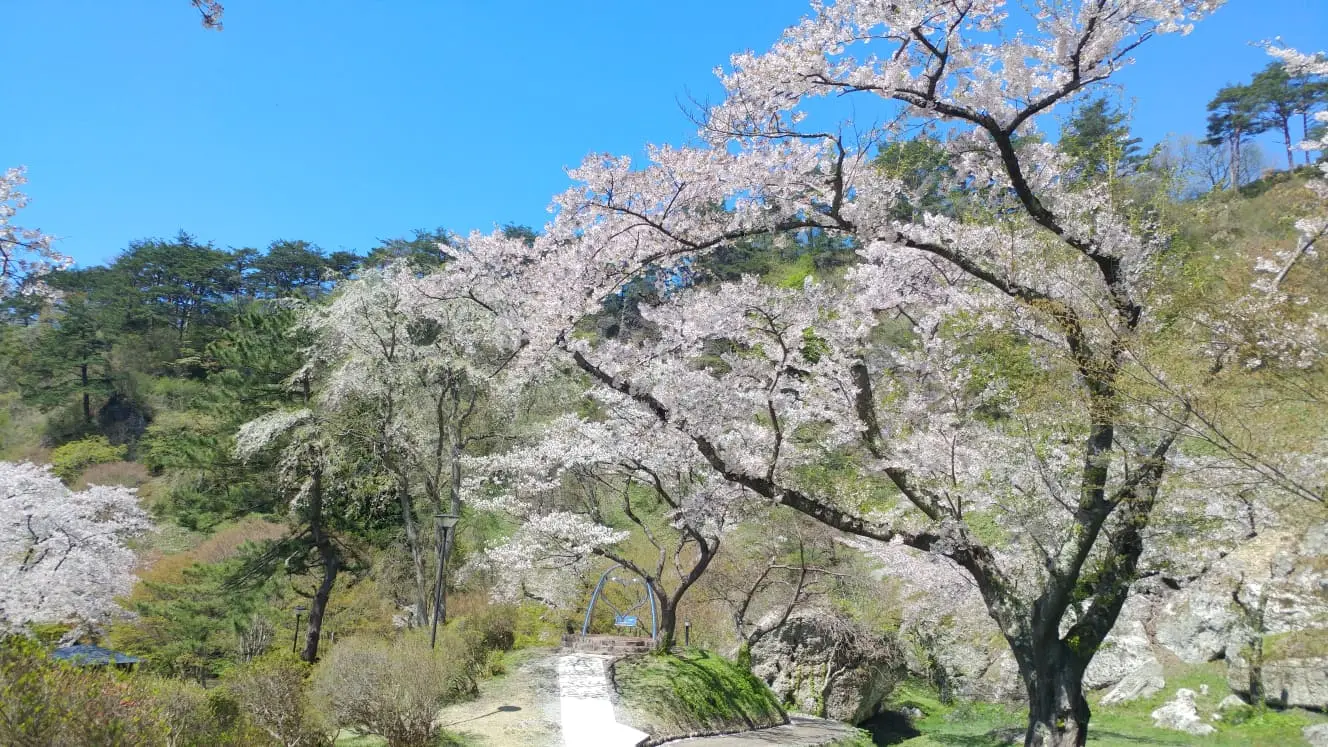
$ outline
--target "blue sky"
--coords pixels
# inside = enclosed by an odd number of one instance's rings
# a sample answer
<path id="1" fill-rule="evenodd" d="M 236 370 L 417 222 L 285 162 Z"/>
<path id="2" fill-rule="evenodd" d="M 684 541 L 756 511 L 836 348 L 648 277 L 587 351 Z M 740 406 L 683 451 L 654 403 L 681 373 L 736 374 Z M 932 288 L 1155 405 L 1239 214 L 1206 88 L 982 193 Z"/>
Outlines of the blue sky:
<path id="1" fill-rule="evenodd" d="M 463 232 L 513 222 L 541 226 L 549 198 L 568 184 L 564 171 L 590 152 L 637 153 L 646 142 L 681 142 L 694 132 L 678 101 L 717 93 L 711 70 L 739 49 L 764 49 L 808 9 L 805 0 L 677 0 L 641 2 L 574 0 L 227 0 L 226 31 L 204 32 L 187 0 L 2 0 L 0 14 L 10 72 L 5 83 L 9 113 L 0 125 L 0 166 L 27 165 L 31 203 L 19 222 L 61 237 L 58 246 L 86 266 L 110 259 L 135 238 L 172 235 L 182 229 L 222 246 L 265 246 L 274 239 L 306 239 L 329 249 L 367 250 L 382 239 L 440 226 Z M 1142 48 L 1136 65 L 1118 78 L 1134 107 L 1136 132 L 1151 143 L 1171 132 L 1201 132 L 1208 100 L 1219 86 L 1246 79 L 1269 59 L 1251 43 L 1277 36 L 1306 51 L 1328 48 L 1328 3 L 1323 0 L 1234 0 L 1187 38 L 1164 37 Z"/>

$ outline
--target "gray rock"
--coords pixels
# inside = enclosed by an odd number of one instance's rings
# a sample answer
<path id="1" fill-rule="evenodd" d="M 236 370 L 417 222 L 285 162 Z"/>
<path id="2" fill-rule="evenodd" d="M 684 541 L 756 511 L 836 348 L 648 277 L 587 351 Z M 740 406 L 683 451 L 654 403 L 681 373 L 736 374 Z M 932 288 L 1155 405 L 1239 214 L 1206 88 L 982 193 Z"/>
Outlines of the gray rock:
<path id="1" fill-rule="evenodd" d="M 1156 641 L 1187 663 L 1201 663 L 1220 658 L 1225 652 L 1227 645 L 1240 621 L 1231 607 L 1230 587 L 1210 578 L 1179 592 L 1164 604 L 1156 621 Z"/>
<path id="2" fill-rule="evenodd" d="M 1085 671 L 1084 684 L 1087 689 L 1099 689 L 1112 686 L 1126 679 L 1129 675 L 1146 667 L 1160 668 L 1143 623 L 1134 619 L 1123 624 L 1119 622 L 1105 640 Z"/>
<path id="3" fill-rule="evenodd" d="M 1117 683 L 1100 701 L 1101 705 L 1108 706 L 1149 697 L 1161 691 L 1166 685 L 1161 665 L 1155 659 L 1151 662 L 1144 664 Z"/>
<path id="4" fill-rule="evenodd" d="M 1328 710 L 1328 657 L 1291 658 L 1265 662 L 1263 666 L 1263 683 L 1268 704 L 1284 707 L 1299 707 L 1320 710 Z M 1228 685 L 1235 692 L 1248 695 L 1248 664 L 1244 659 L 1236 658 L 1228 663 Z"/>
<path id="5" fill-rule="evenodd" d="M 893 640 L 869 633 L 836 613 L 824 610 L 802 610 L 794 613 L 783 626 L 759 641 L 751 649 L 752 672 L 766 682 L 781 700 L 792 705 L 792 709 L 850 723 L 860 723 L 877 713 L 897 682 L 903 677 L 902 659 Z"/>
<path id="6" fill-rule="evenodd" d="M 1237 695 L 1233 694 L 1229 694 L 1220 701 L 1217 707 L 1218 712 L 1224 712 L 1236 708 L 1246 707 L 1248 705 L 1244 699 Z"/>
<path id="7" fill-rule="evenodd" d="M 1302 731 L 1302 735 L 1307 743 L 1312 747 L 1328 747 L 1328 723 L 1322 723 L 1305 727 Z"/>
<path id="8" fill-rule="evenodd" d="M 1194 700 L 1196 692 L 1182 687 L 1177 692 L 1175 697 L 1151 713 L 1154 723 L 1154 727 L 1180 731 L 1194 735 L 1206 735 L 1215 732 L 1215 728 L 1203 722 L 1199 716 Z"/>

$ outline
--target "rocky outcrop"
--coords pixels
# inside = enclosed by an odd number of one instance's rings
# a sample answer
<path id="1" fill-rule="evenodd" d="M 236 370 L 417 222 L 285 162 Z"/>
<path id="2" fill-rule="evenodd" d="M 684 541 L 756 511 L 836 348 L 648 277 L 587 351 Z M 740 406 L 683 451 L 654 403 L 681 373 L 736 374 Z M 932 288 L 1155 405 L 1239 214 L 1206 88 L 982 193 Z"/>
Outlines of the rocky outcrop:
<path id="1" fill-rule="evenodd" d="M 1084 686 L 1090 689 L 1099 689 L 1121 683 L 1135 673 L 1145 671 L 1161 676 L 1161 666 L 1153 651 L 1153 646 L 1143 623 L 1138 620 L 1122 620 L 1116 626 L 1095 655 L 1084 673 Z"/>
<path id="2" fill-rule="evenodd" d="M 1312 747 L 1328 747 L 1328 723 L 1306 726 L 1302 731 L 1302 735 L 1306 742 Z"/>
<path id="3" fill-rule="evenodd" d="M 814 609 L 795 612 L 784 624 L 751 647 L 752 672 L 766 682 L 781 700 L 794 710 L 858 724 L 876 714 L 904 673 L 901 657 L 893 639 L 868 632 L 835 612 Z"/>
<path id="4" fill-rule="evenodd" d="M 1161 665 L 1155 660 L 1136 669 L 1119 681 L 1100 701 L 1101 705 L 1109 706 L 1149 697 L 1161 691 L 1166 685 Z"/>
<path id="5" fill-rule="evenodd" d="M 1291 658 L 1264 662 L 1262 672 L 1266 703 L 1281 707 L 1298 707 L 1328 712 L 1328 657 L 1310 657 L 1306 658 Z M 1228 668 L 1228 685 L 1233 691 L 1249 696 L 1248 664 L 1243 658 L 1230 661 Z"/>
<path id="6" fill-rule="evenodd" d="M 1215 732 L 1215 728 L 1203 722 L 1198 713 L 1195 703 L 1196 692 L 1182 687 L 1177 692 L 1175 697 L 1158 708 L 1151 713 L 1154 727 L 1179 731 L 1194 735 L 1206 735 Z"/>
<path id="7" fill-rule="evenodd" d="M 1298 526 L 1281 525 L 1267 508 L 1243 508 L 1214 501 L 1196 516 L 1192 509 L 1159 516 L 1151 530 L 1151 543 L 1142 561 L 1143 577 L 1133 586 L 1118 621 L 1085 673 L 1086 688 L 1107 691 L 1102 702 L 1108 705 L 1153 695 L 1165 687 L 1162 662 L 1178 660 L 1193 664 L 1225 659 L 1230 662 L 1232 686 L 1245 680 L 1241 655 L 1257 628 L 1266 639 L 1308 631 L 1328 632 L 1328 525 L 1319 517 Z M 970 580 L 952 562 L 895 545 L 848 541 L 878 563 L 877 575 L 883 584 L 893 584 L 904 613 L 899 635 L 909 672 L 957 698 L 1016 701 L 1027 697 L 1009 649 Z M 1324 709 L 1324 702 L 1314 703 L 1324 689 L 1314 670 L 1328 654 L 1328 647 L 1305 654 L 1267 658 L 1268 696 L 1279 704 L 1285 687 L 1287 703 Z M 1247 602 L 1267 592 L 1261 623 L 1235 602 L 1237 598 Z"/>

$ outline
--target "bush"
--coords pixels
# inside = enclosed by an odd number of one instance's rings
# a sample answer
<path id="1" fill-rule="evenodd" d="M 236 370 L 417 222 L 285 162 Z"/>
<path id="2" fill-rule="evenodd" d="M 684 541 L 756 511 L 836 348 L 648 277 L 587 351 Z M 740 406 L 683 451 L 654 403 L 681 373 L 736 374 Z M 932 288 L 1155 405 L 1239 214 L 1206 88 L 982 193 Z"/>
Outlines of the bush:
<path id="1" fill-rule="evenodd" d="M 427 634 L 411 633 L 393 641 L 351 638 L 337 644 L 322 663 L 314 679 L 314 695 L 337 725 L 384 738 L 390 747 L 424 747 L 436 744 L 442 734 L 434 719 L 441 707 L 474 695 L 485 656 L 482 634 L 463 626 L 449 626 L 441 631 L 437 649 L 430 650 Z"/>
<path id="2" fill-rule="evenodd" d="M 42 745 L 46 747 L 79 747 L 86 744 L 112 747 L 162 743 L 162 733 L 150 709 L 150 699 L 136 689 L 131 681 L 96 668 L 78 667 L 50 659 L 38 642 L 20 637 L 0 639 L 0 745 Z"/>
<path id="3" fill-rule="evenodd" d="M 87 466 L 121 461 L 127 456 L 127 448 L 113 446 L 105 436 L 95 436 L 67 443 L 54 449 L 50 455 L 54 473 L 68 484 L 78 477 Z"/>
<path id="4" fill-rule="evenodd" d="M 251 724 L 283 747 L 322 747 L 333 743 L 331 732 L 311 708 L 305 689 L 309 666 L 285 652 L 267 655 L 228 672 L 224 679 L 224 693 Z"/>
<path id="5" fill-rule="evenodd" d="M 516 636 L 517 609 L 515 605 L 487 605 L 462 619 L 463 626 L 480 635 L 481 644 L 486 650 L 507 651 L 513 648 Z"/>
<path id="6" fill-rule="evenodd" d="M 269 742 L 269 735 L 259 731 L 241 716 L 238 706 L 225 691 L 209 691 L 194 683 L 175 679 L 156 678 L 143 680 L 143 687 L 151 693 L 147 702 L 166 747 L 182 747 L 207 744 L 211 747 L 242 747 Z"/>

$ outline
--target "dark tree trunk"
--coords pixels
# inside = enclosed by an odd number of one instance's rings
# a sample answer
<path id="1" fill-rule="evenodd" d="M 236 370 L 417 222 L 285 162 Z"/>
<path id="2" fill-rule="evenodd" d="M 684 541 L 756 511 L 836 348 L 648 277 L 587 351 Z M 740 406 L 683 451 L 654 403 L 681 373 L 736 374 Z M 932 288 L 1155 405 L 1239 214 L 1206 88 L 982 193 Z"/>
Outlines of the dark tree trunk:
<path id="1" fill-rule="evenodd" d="M 80 380 L 82 388 L 82 407 L 84 420 L 85 424 L 92 424 L 92 415 L 90 405 L 90 394 L 88 390 L 89 384 L 88 365 L 85 363 L 80 365 Z"/>
<path id="2" fill-rule="evenodd" d="M 1310 119 L 1310 112 L 1307 107 L 1302 113 L 1302 118 L 1303 140 L 1309 141 Z M 1304 150 L 1304 159 L 1307 166 L 1312 164 L 1312 157 L 1311 150 Z"/>
<path id="3" fill-rule="evenodd" d="M 655 652 L 665 653 L 673 649 L 675 641 L 677 617 L 676 603 L 662 596 L 659 600 L 658 620 Z"/>
<path id="4" fill-rule="evenodd" d="M 426 625 L 430 619 L 429 614 L 428 584 L 426 577 L 424 554 L 406 482 L 401 480 L 398 489 L 402 520 L 407 546 L 411 555 L 415 587 L 414 625 Z"/>
<path id="5" fill-rule="evenodd" d="M 1032 662 L 1020 663 L 1029 697 L 1029 718 L 1025 741 L 1026 747 L 1081 747 L 1086 744 L 1090 710 L 1083 693 L 1082 677 L 1087 663 L 1065 643 L 1056 640 L 1048 645 L 1032 647 Z"/>
<path id="6" fill-rule="evenodd" d="M 1288 167 L 1288 172 L 1295 169 L 1292 138 L 1288 119 L 1282 121 L 1282 133 L 1283 131 Z"/>
<path id="7" fill-rule="evenodd" d="M 1265 707 L 1266 701 L 1263 678 L 1264 639 L 1262 635 L 1258 634 L 1251 637 L 1250 648 L 1248 686 L 1249 684 L 1249 702 L 1256 708 L 1261 710 Z"/>
<path id="8" fill-rule="evenodd" d="M 1240 156 L 1241 134 L 1238 129 L 1233 135 L 1231 141 L 1231 159 L 1229 179 L 1230 188 L 1234 191 L 1239 187 L 1240 181 Z"/>
<path id="9" fill-rule="evenodd" d="M 323 578 L 313 597 L 310 607 L 305 643 L 301 658 L 310 663 L 317 661 L 322 624 L 330 596 L 340 569 L 340 560 L 336 552 L 324 552 L 323 557 Z"/>

